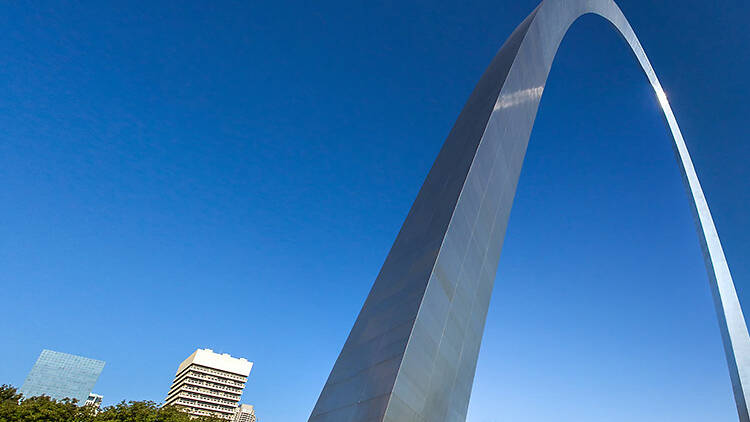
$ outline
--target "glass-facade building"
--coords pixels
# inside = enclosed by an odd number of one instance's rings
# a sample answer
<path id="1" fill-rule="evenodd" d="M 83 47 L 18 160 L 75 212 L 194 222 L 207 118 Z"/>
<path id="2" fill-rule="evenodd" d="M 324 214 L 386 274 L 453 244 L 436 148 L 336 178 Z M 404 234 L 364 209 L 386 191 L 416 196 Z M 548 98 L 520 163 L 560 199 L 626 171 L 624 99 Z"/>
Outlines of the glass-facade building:
<path id="1" fill-rule="evenodd" d="M 92 391 L 97 380 L 105 365 L 104 361 L 48 350 L 43 350 L 27 377 L 20 390 L 25 398 L 44 395 L 59 400 L 66 398 L 75 399 L 82 405 Z"/>

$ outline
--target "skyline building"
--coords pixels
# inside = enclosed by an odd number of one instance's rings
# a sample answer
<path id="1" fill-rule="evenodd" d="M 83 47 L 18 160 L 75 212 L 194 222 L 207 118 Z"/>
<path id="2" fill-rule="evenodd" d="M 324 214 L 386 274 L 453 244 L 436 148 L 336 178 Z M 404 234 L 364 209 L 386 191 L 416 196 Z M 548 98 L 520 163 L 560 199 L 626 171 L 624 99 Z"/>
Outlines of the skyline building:
<path id="1" fill-rule="evenodd" d="M 44 395 L 56 400 L 67 398 L 76 400 L 81 406 L 85 403 L 105 365 L 104 361 L 84 357 L 45 349 L 41 353 L 28 375 L 19 391 L 26 398 Z"/>
<path id="2" fill-rule="evenodd" d="M 235 411 L 235 413 L 232 419 L 232 422 L 256 422 L 256 417 L 254 411 L 254 406 L 246 404 L 241 404 Z"/>
<path id="3" fill-rule="evenodd" d="M 93 393 L 89 393 L 88 397 L 84 403 L 84 405 L 92 405 L 96 407 L 96 408 L 100 408 L 103 400 L 103 396 L 98 394 Z"/>
<path id="4" fill-rule="evenodd" d="M 209 349 L 198 349 L 180 364 L 164 405 L 174 405 L 182 407 L 192 416 L 211 416 L 229 420 L 233 418 L 238 407 L 242 394 L 253 364 L 244 358 L 236 358 L 226 354 L 218 354 Z"/>

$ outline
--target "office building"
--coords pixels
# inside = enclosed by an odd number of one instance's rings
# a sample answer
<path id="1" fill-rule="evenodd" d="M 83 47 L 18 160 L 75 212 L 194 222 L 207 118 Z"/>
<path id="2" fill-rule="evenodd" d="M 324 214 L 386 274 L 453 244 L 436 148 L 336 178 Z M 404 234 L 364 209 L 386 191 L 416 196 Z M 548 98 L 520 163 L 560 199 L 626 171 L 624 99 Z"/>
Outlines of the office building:
<path id="1" fill-rule="evenodd" d="M 233 418 L 253 364 L 243 358 L 235 358 L 227 354 L 218 354 L 209 349 L 198 349 L 179 365 L 175 378 L 165 401 L 165 405 L 175 405 L 181 407 L 192 416 L 212 416 L 229 420 Z"/>
<path id="2" fill-rule="evenodd" d="M 26 398 L 44 395 L 57 400 L 61 400 L 65 398 L 74 399 L 82 405 L 89 396 L 105 364 L 104 361 L 48 350 L 43 350 L 28 375 L 19 392 Z"/>
<path id="3" fill-rule="evenodd" d="M 92 393 L 90 393 L 84 404 L 85 405 L 91 405 L 97 408 L 99 408 L 101 405 L 103 398 L 103 396 L 98 394 Z"/>
<path id="4" fill-rule="evenodd" d="M 232 422 L 256 422 L 256 417 L 254 412 L 254 408 L 252 405 L 242 404 L 237 408 L 236 407 L 235 413 L 232 419 Z"/>

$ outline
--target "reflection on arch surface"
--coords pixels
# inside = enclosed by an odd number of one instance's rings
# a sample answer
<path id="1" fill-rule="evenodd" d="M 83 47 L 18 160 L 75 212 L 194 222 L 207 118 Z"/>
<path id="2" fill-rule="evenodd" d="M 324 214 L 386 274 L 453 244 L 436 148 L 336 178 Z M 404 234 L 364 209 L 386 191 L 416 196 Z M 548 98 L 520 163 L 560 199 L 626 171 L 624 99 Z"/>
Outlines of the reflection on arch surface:
<path id="1" fill-rule="evenodd" d="M 740 421 L 749 422 L 748 405 L 750 382 L 750 339 L 728 266 L 706 200 L 675 117 L 653 69 L 629 23 L 613 0 L 544 0 L 511 34 L 479 81 L 439 153 L 385 261 L 314 408 L 309 422 L 432 422 L 465 420 L 487 311 L 510 212 L 527 145 L 545 83 L 560 42 L 572 23 L 584 14 L 595 14 L 607 19 L 629 44 L 655 92 L 674 139 L 674 149 L 692 204 L 718 318 Z"/>

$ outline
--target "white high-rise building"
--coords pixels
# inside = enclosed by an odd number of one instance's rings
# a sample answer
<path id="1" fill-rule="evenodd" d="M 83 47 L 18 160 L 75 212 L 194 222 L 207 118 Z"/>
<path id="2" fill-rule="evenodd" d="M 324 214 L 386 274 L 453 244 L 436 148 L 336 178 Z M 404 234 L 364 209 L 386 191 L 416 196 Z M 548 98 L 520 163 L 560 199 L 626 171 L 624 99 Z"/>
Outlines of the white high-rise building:
<path id="1" fill-rule="evenodd" d="M 256 422 L 256 417 L 254 412 L 254 408 L 252 405 L 242 404 L 235 410 L 234 418 L 233 416 L 232 422 Z"/>
<path id="2" fill-rule="evenodd" d="M 232 357 L 228 354 L 218 354 L 209 349 L 198 349 L 179 365 L 175 378 L 165 401 L 165 405 L 175 405 L 181 407 L 192 416 L 211 416 L 226 419 L 233 419 L 253 363 L 245 359 Z"/>
<path id="3" fill-rule="evenodd" d="M 98 409 L 101 405 L 103 398 L 103 396 L 98 394 L 93 393 L 89 393 L 88 397 L 84 403 L 84 405 L 88 405 L 93 406 Z"/>

